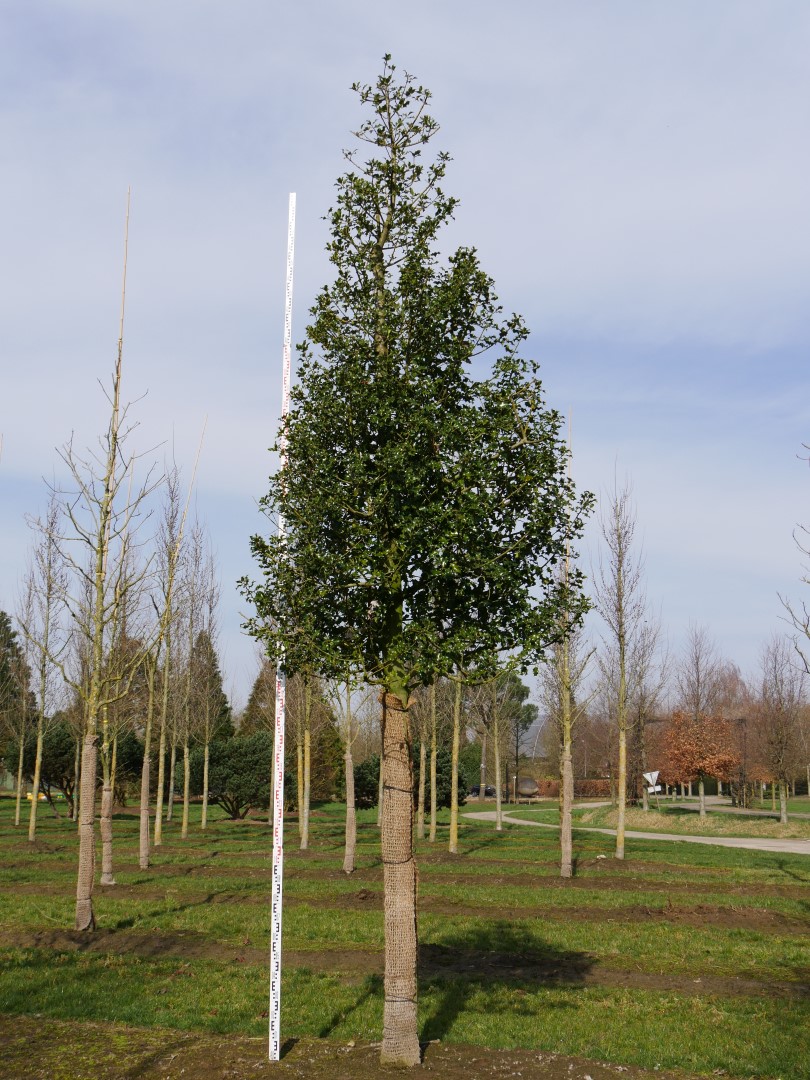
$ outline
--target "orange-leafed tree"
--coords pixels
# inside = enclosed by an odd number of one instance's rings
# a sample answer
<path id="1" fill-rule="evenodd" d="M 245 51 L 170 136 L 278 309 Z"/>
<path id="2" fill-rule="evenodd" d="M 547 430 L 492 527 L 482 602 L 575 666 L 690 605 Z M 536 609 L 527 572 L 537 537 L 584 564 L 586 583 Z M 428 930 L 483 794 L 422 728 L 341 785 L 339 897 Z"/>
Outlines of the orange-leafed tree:
<path id="1" fill-rule="evenodd" d="M 692 715 L 677 710 L 671 717 L 665 736 L 665 753 L 667 761 L 667 780 L 681 784 L 698 780 L 700 804 L 700 817 L 705 819 L 705 780 L 707 776 L 726 780 L 737 763 L 731 724 L 720 716 L 701 714 Z"/>

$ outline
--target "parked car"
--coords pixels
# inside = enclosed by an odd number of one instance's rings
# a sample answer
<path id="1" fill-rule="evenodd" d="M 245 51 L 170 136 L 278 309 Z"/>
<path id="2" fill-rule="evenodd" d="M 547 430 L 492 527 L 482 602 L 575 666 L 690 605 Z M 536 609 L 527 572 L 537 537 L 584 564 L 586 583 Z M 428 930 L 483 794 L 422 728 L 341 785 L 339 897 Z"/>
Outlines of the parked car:
<path id="1" fill-rule="evenodd" d="M 494 786 L 490 785 L 485 785 L 484 794 L 485 798 L 495 798 L 496 790 Z M 480 790 L 480 785 L 476 785 L 471 788 L 468 794 L 468 798 L 479 798 Z"/>

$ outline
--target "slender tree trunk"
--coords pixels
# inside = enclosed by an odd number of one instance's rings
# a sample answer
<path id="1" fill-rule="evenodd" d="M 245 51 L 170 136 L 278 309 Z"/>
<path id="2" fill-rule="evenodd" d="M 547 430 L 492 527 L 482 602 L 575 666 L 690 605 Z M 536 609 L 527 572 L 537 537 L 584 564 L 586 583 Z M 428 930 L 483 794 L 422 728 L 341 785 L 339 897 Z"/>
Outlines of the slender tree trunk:
<path id="1" fill-rule="evenodd" d="M 154 831 L 154 843 L 156 847 L 162 845 L 163 814 L 163 808 L 165 781 L 165 766 L 168 714 L 169 681 L 171 666 L 171 635 L 168 623 L 169 615 L 166 619 L 166 649 L 164 666 L 159 737 L 158 770 Z"/>
<path id="2" fill-rule="evenodd" d="M 77 892 L 75 922 L 75 929 L 79 931 L 91 931 L 95 929 L 95 922 L 92 899 L 95 865 L 95 799 L 98 744 L 98 736 L 92 732 L 84 736 L 81 765 L 81 780 L 79 796 L 79 866 L 77 878 Z"/>
<path id="3" fill-rule="evenodd" d="M 154 710 L 154 700 L 155 678 L 157 659 L 153 662 L 147 659 L 147 712 L 144 731 L 144 749 L 141 778 L 139 814 L 139 867 L 143 870 L 148 869 L 150 864 L 150 818 L 149 813 L 150 799 L 151 741 Z"/>
<path id="4" fill-rule="evenodd" d="M 775 814 L 776 810 L 776 781 L 772 779 L 771 784 L 771 796 L 772 810 Z"/>
<path id="5" fill-rule="evenodd" d="M 485 801 L 486 785 L 486 762 L 487 740 L 487 733 L 485 729 L 482 733 L 481 744 L 481 759 L 479 795 L 479 802 Z"/>
<path id="6" fill-rule="evenodd" d="M 573 874 L 572 815 L 573 794 L 574 790 L 571 748 L 570 742 L 563 749 L 561 768 L 561 823 L 560 832 L 561 854 L 561 878 L 571 878 Z"/>
<path id="7" fill-rule="evenodd" d="M 417 1029 L 417 917 L 416 913 L 417 873 L 413 855 L 413 776 L 409 722 L 405 702 L 398 696 L 390 693 L 383 696 L 383 755 L 382 768 L 384 779 L 381 847 L 384 872 L 385 963 L 383 1037 L 380 1060 L 383 1065 L 414 1066 L 420 1063 L 420 1050 Z"/>
<path id="8" fill-rule="evenodd" d="M 561 780 L 560 801 L 561 811 L 560 832 L 561 854 L 561 878 L 571 878 L 573 874 L 572 819 L 573 794 L 572 731 L 574 720 L 572 712 L 571 689 L 571 679 L 569 657 L 569 640 L 564 638 L 561 649 L 560 664 L 561 759 Z M 623 843 L 622 854 L 616 857 L 623 857 Z"/>
<path id="9" fill-rule="evenodd" d="M 788 795 L 788 788 L 787 781 L 781 781 L 779 786 L 780 806 L 780 823 L 785 825 L 788 824 L 788 805 L 787 801 Z"/>
<path id="10" fill-rule="evenodd" d="M 357 828 L 356 823 L 355 793 L 350 724 L 345 746 L 345 778 L 346 800 L 345 847 L 343 869 L 346 874 L 354 873 Z"/>
<path id="11" fill-rule="evenodd" d="M 302 813 L 303 823 L 300 846 L 302 850 L 308 849 L 309 837 L 311 777 L 311 687 L 307 680 L 305 691 L 304 740 L 303 767 L 303 800 Z"/>
<path id="12" fill-rule="evenodd" d="M 205 830 L 207 826 L 208 803 L 209 797 L 209 774 L 210 742 L 208 732 L 206 729 L 204 749 L 203 772 L 203 788 L 201 814 L 201 829 Z"/>
<path id="13" fill-rule="evenodd" d="M 32 844 L 36 838 L 37 814 L 41 777 L 41 768 L 44 736 L 42 712 L 38 714 L 36 751 L 32 793 L 32 800 L 29 819 L 28 839 Z"/>
<path id="14" fill-rule="evenodd" d="M 703 775 L 701 775 L 698 782 L 699 804 L 699 816 L 701 820 L 706 819 L 705 788 Z"/>
<path id="15" fill-rule="evenodd" d="M 183 803 L 181 833 L 181 839 L 185 839 L 188 837 L 189 817 L 190 773 L 189 741 L 187 732 L 184 737 L 183 746 L 183 773 L 184 777 L 183 786 Z"/>
<path id="16" fill-rule="evenodd" d="M 113 838 L 112 821 L 113 791 L 109 776 L 105 776 L 102 791 L 100 822 L 100 829 L 102 844 L 102 871 L 100 884 L 104 886 L 111 886 L 116 884 L 113 871 Z"/>
<path id="17" fill-rule="evenodd" d="M 458 798 L 458 771 L 460 736 L 460 723 L 462 690 L 463 686 L 461 678 L 457 677 L 455 684 L 451 766 L 451 795 L 449 853 L 458 854 L 458 815 L 459 811 Z"/>
<path id="18" fill-rule="evenodd" d="M 175 789 L 175 776 L 177 760 L 177 742 L 176 733 L 173 733 L 171 743 L 170 761 L 166 809 L 166 823 L 171 822 L 173 818 L 174 797 Z"/>
<path id="19" fill-rule="evenodd" d="M 617 828 L 615 858 L 624 860 L 625 854 L 625 824 L 626 802 L 627 766 L 627 736 L 626 725 L 620 722 L 618 737 L 618 769 L 617 792 Z"/>
<path id="20" fill-rule="evenodd" d="M 304 828 L 304 812 L 303 808 L 304 798 L 304 762 L 303 729 L 300 717 L 297 723 L 296 757 L 297 765 L 297 804 L 299 841 L 303 848 Z"/>
<path id="21" fill-rule="evenodd" d="M 19 826 L 21 822 L 21 807 L 23 780 L 24 740 L 24 730 L 20 736 L 18 760 L 16 791 L 15 820 L 15 826 Z"/>
<path id="22" fill-rule="evenodd" d="M 436 703 L 436 694 L 435 683 L 430 688 L 431 743 L 430 770 L 430 813 L 429 842 L 435 842 L 437 826 L 437 726 Z"/>
<path id="23" fill-rule="evenodd" d="M 495 831 L 503 831 L 502 794 L 502 786 L 500 752 L 500 729 L 497 705 L 497 688 L 493 680 L 493 739 L 494 755 L 496 814 Z"/>
<path id="24" fill-rule="evenodd" d="M 423 738 L 420 738 L 420 755 L 417 810 L 417 826 L 416 828 L 417 836 L 420 840 L 424 840 L 426 835 L 425 814 L 425 805 L 427 757 L 427 749 Z"/>
<path id="25" fill-rule="evenodd" d="M 74 762 L 74 789 L 72 813 L 72 818 L 78 825 L 79 819 L 80 786 L 81 778 L 81 762 L 82 742 L 81 738 L 77 736 L 76 741 L 76 748 Z"/>

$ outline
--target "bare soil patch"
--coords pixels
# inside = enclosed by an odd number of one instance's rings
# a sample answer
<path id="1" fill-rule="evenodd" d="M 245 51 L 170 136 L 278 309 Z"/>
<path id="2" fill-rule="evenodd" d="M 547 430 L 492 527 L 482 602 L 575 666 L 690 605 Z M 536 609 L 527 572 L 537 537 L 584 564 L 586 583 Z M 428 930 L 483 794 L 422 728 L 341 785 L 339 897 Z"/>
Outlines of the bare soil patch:
<path id="1" fill-rule="evenodd" d="M 291 1040 L 284 1046 L 281 1062 L 268 1062 L 266 1040 L 163 1029 L 144 1029 L 112 1024 L 61 1021 L 37 1017 L 0 1016 L 0 1071 L 5 1080 L 190 1080 L 242 1080 L 246 1076 L 300 1080 L 333 1080 L 346 1076 L 356 1080 L 378 1080 L 404 1074 L 398 1070 L 383 1069 L 378 1062 L 379 1046 L 311 1039 Z M 523 1080 L 663 1080 L 693 1080 L 693 1074 L 614 1065 L 537 1051 L 497 1050 L 454 1044 L 431 1043 L 424 1047 L 423 1066 L 406 1074 L 415 1077 L 427 1074 L 449 1080 L 508 1080 L 513 1077 Z"/>

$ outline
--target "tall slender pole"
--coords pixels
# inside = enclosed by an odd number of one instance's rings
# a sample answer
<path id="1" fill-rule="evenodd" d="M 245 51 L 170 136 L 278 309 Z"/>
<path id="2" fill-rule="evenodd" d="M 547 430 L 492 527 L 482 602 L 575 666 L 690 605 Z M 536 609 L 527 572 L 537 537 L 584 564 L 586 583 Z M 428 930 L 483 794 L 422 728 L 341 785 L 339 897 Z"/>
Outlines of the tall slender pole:
<path id="1" fill-rule="evenodd" d="M 269 1033 L 269 1059 L 277 1062 L 280 1058 L 281 953 L 282 937 L 284 765 L 285 710 L 286 680 L 282 658 L 276 667 L 275 726 L 273 769 L 273 839 L 272 862 Z M 289 203 L 286 283 L 283 350 L 282 357 L 282 422 L 288 413 L 291 375 L 291 335 L 296 194 L 290 192 Z M 284 469 L 286 462 L 286 435 L 283 426 L 279 441 L 280 455 L 280 469 Z M 285 533 L 285 521 L 279 514 L 278 529 L 281 538 Z"/>

